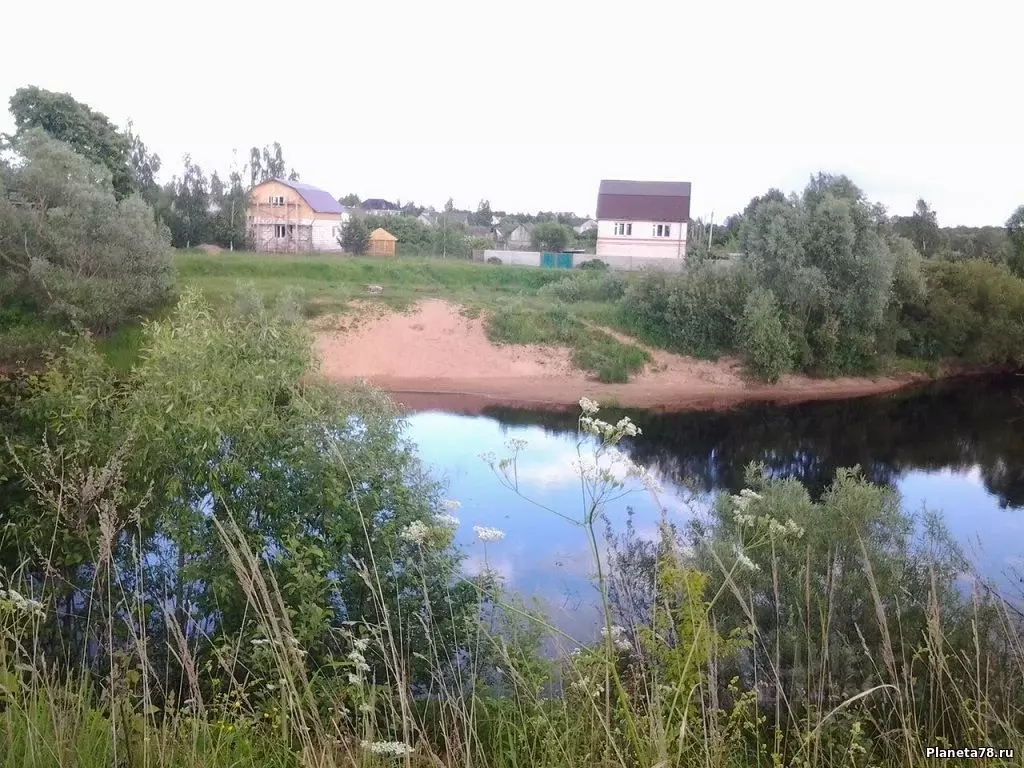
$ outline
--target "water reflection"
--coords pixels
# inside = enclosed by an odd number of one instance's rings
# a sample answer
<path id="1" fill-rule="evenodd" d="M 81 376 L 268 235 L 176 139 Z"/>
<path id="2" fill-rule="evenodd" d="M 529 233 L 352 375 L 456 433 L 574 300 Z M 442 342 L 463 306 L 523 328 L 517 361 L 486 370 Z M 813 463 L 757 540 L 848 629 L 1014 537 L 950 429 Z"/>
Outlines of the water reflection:
<path id="1" fill-rule="evenodd" d="M 739 491 L 746 466 L 753 461 L 763 462 L 774 475 L 799 478 L 817 496 L 829 485 L 838 467 L 860 465 L 872 481 L 896 485 L 909 509 L 923 505 L 944 511 L 947 525 L 988 577 L 1006 581 L 1024 553 L 1024 444 L 1024 378 L 954 381 L 889 396 L 789 406 L 755 405 L 724 412 L 668 414 L 628 413 L 644 429 L 642 438 L 621 443 L 636 461 L 654 470 L 666 482 L 661 502 L 671 519 L 682 522 L 716 490 Z M 518 473 L 524 495 L 559 510 L 578 510 L 582 502 L 578 478 L 571 464 L 576 458 L 575 414 L 492 408 L 481 418 L 424 412 L 410 417 L 409 433 L 433 472 L 448 482 L 450 494 L 464 503 L 459 541 L 468 549 L 470 571 L 484 566 L 484 547 L 472 538 L 472 524 L 492 525 L 508 532 L 505 540 L 486 549 L 486 564 L 504 574 L 511 587 L 542 602 L 564 629 L 586 636 L 596 601 L 589 585 L 590 557 L 581 531 L 501 487 L 479 455 L 492 450 L 500 455 L 507 439 L 518 438 L 529 442 Z M 642 492 L 609 507 L 613 527 L 620 527 L 629 509 L 640 532 L 653 536 L 660 506 Z M 686 487 L 699 491 L 696 500 Z"/>

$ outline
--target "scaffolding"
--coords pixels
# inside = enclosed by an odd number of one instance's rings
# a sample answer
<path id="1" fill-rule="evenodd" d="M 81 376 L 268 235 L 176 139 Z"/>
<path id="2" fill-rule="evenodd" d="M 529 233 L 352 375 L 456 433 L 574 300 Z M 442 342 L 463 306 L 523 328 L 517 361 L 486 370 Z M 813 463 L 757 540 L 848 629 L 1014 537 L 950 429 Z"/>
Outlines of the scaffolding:
<path id="1" fill-rule="evenodd" d="M 304 207 L 303 203 L 285 200 L 278 202 L 251 201 L 248 210 L 248 223 L 250 239 L 256 251 L 271 252 L 305 252 L 313 250 L 313 223 L 303 224 L 301 216 Z"/>

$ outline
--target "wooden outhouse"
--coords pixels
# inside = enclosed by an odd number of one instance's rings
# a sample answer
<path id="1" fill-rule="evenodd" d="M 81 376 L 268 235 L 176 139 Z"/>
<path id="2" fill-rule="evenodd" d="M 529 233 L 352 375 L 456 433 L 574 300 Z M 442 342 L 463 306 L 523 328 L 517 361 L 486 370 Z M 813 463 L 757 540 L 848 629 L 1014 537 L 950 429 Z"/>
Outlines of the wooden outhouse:
<path id="1" fill-rule="evenodd" d="M 393 235 L 382 228 L 376 228 L 369 236 L 367 242 L 367 255 L 379 257 L 395 257 L 397 238 Z"/>

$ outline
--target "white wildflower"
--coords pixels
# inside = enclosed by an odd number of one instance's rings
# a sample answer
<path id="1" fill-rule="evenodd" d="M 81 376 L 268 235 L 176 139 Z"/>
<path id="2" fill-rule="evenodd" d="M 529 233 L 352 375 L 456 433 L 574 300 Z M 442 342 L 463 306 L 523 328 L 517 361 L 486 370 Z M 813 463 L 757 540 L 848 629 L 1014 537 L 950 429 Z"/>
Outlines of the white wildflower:
<path id="1" fill-rule="evenodd" d="M 522 439 L 514 438 L 507 441 L 506 446 L 510 451 L 516 452 L 520 452 L 528 446 L 527 441 Z"/>
<path id="2" fill-rule="evenodd" d="M 495 528 L 480 526 L 474 526 L 473 529 L 476 536 L 481 542 L 494 542 L 502 540 L 505 536 L 504 532 Z"/>
<path id="3" fill-rule="evenodd" d="M 434 517 L 436 523 L 444 527 L 454 529 L 460 525 L 460 520 L 459 518 L 449 514 L 439 514 Z"/>
<path id="4" fill-rule="evenodd" d="M 752 500 L 760 500 L 764 497 L 758 493 L 748 488 L 745 488 L 741 490 L 739 495 L 744 498 Z"/>
<path id="5" fill-rule="evenodd" d="M 378 742 L 372 742 L 364 741 L 360 743 L 362 747 L 374 754 L 386 756 L 401 757 L 411 754 L 413 751 L 412 747 L 402 742 L 388 742 L 384 741 Z"/>
<path id="6" fill-rule="evenodd" d="M 449 499 L 445 499 L 441 501 L 441 505 L 445 510 L 450 512 L 455 511 L 461 508 L 461 502 L 455 500 Z"/>
<path id="7" fill-rule="evenodd" d="M 365 652 L 369 645 L 369 640 L 365 638 L 358 638 L 353 641 L 353 644 L 356 650 L 360 652 Z"/>
<path id="8" fill-rule="evenodd" d="M 613 645 L 621 650 L 631 650 L 632 646 L 627 636 L 627 631 L 624 627 L 617 625 L 611 625 L 611 636 Z M 601 638 L 608 638 L 608 627 L 601 627 Z"/>
<path id="9" fill-rule="evenodd" d="M 734 546 L 734 553 L 737 559 L 737 563 L 746 570 L 753 571 L 760 571 L 760 566 L 756 563 L 743 552 L 738 547 Z"/>
<path id="10" fill-rule="evenodd" d="M 360 677 L 357 675 L 352 673 L 348 673 L 347 677 L 350 684 L 357 686 L 361 685 L 362 682 Z"/>
<path id="11" fill-rule="evenodd" d="M 373 708 L 369 704 L 364 702 L 359 705 L 358 708 L 359 711 L 365 713 L 369 713 L 373 711 Z"/>
<path id="12" fill-rule="evenodd" d="M 353 662 L 355 669 L 359 672 L 368 672 L 370 669 L 369 665 L 366 663 L 365 658 L 358 650 L 352 650 L 347 656 L 348 659 Z"/>
<path id="13" fill-rule="evenodd" d="M 579 401 L 579 405 L 584 414 L 589 415 L 593 415 L 599 411 L 599 405 L 594 401 L 586 397 L 582 397 Z"/>
<path id="14" fill-rule="evenodd" d="M 616 429 L 624 435 L 633 436 L 637 436 L 642 434 L 642 431 L 631 421 L 629 417 L 623 417 L 616 425 Z"/>
<path id="15" fill-rule="evenodd" d="M 430 531 L 429 527 L 422 522 L 417 520 L 408 525 L 400 534 L 401 538 L 405 540 L 421 546 L 426 541 L 429 536 Z"/>

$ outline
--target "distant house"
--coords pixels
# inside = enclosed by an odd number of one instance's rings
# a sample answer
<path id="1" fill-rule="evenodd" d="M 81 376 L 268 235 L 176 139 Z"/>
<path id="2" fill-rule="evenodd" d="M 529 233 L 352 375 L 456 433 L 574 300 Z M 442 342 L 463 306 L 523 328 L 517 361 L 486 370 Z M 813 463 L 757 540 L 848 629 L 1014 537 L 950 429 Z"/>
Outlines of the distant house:
<path id="1" fill-rule="evenodd" d="M 463 211 L 445 211 L 438 214 L 437 219 L 437 226 L 454 225 L 469 226 L 470 213 Z"/>
<path id="2" fill-rule="evenodd" d="M 341 229 L 349 216 L 333 195 L 312 185 L 280 179 L 272 179 L 255 186 L 250 194 L 246 213 L 248 234 L 254 250 L 268 252 L 340 251 L 339 237 Z"/>
<path id="3" fill-rule="evenodd" d="M 467 234 L 471 237 L 490 239 L 492 239 L 494 233 L 492 227 L 488 226 L 472 225 L 467 228 Z"/>
<path id="4" fill-rule="evenodd" d="M 427 226 L 434 226 L 436 222 L 436 215 L 428 212 L 424 211 L 417 217 L 417 221 Z"/>
<path id="5" fill-rule="evenodd" d="M 393 216 L 400 215 L 402 212 L 398 205 L 389 201 L 382 199 L 372 198 L 363 201 L 360 207 L 363 213 L 367 215 L 382 216 Z"/>
<path id="6" fill-rule="evenodd" d="M 506 235 L 504 239 L 507 247 L 513 249 L 527 249 L 531 247 L 532 243 L 532 233 L 533 227 L 532 225 L 520 223 Z"/>
<path id="7" fill-rule="evenodd" d="M 598 228 L 598 222 L 592 219 L 587 219 L 575 228 L 576 233 L 581 235 L 594 230 Z"/>
<path id="8" fill-rule="evenodd" d="M 597 205 L 598 228 L 596 255 L 601 256 L 681 259 L 685 256 L 687 227 L 689 221 L 691 186 L 690 182 L 667 182 L 620 180 L 601 180 Z"/>
<path id="9" fill-rule="evenodd" d="M 392 257 L 396 256 L 396 250 L 397 238 L 393 235 L 382 228 L 377 228 L 368 236 L 366 253 L 368 256 L 383 257 Z"/>

